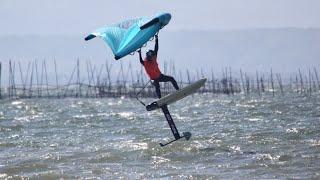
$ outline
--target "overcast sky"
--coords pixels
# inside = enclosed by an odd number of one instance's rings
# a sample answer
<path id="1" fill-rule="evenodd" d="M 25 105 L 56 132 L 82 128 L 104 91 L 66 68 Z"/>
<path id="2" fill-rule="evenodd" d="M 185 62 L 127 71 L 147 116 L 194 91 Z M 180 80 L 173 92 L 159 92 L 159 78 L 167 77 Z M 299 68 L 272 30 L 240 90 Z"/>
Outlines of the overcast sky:
<path id="1" fill-rule="evenodd" d="M 174 16 L 167 29 L 168 31 L 187 30 L 245 29 L 252 28 L 276 28 L 287 27 L 310 28 L 320 28 L 320 0 L 198 0 L 194 1 L 188 0 L 117 0 L 115 1 L 103 0 L 0 0 L 0 35 L 13 34 L 75 34 L 83 35 L 102 25 L 116 23 L 120 20 L 147 15 L 152 15 L 158 12 L 169 12 Z"/>

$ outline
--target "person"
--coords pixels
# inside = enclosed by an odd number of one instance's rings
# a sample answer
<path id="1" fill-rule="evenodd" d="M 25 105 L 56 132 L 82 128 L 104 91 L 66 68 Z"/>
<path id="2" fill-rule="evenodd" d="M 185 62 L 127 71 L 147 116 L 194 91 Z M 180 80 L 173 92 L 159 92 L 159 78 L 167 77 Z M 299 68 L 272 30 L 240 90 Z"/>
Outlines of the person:
<path id="1" fill-rule="evenodd" d="M 141 53 L 141 48 L 139 51 L 138 49 L 140 62 L 143 65 L 146 72 L 151 80 L 153 80 L 153 84 L 155 87 L 156 93 L 158 98 L 160 99 L 161 97 L 160 85 L 159 82 L 166 82 L 170 81 L 176 90 L 179 90 L 179 87 L 176 81 L 173 77 L 162 74 L 159 68 L 157 61 L 157 55 L 159 47 L 158 42 L 158 37 L 159 36 L 155 35 L 155 46 L 154 50 L 148 50 L 146 54 L 146 58 L 143 60 Z"/>

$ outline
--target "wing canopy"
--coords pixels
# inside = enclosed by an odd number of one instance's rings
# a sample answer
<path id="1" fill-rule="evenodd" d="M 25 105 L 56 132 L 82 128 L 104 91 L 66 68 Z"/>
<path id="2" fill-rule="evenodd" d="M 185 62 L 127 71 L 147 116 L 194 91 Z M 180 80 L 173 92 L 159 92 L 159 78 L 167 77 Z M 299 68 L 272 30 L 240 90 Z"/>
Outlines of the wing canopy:
<path id="1" fill-rule="evenodd" d="M 92 39 L 96 37 L 100 37 L 109 46 L 113 53 L 115 57 L 115 59 L 119 59 L 135 51 L 140 48 L 152 37 L 165 25 L 169 23 L 171 16 L 169 13 L 163 13 L 153 17 L 144 17 L 128 20 L 112 25 L 103 27 L 96 30 L 88 35 L 85 39 L 87 41 Z"/>

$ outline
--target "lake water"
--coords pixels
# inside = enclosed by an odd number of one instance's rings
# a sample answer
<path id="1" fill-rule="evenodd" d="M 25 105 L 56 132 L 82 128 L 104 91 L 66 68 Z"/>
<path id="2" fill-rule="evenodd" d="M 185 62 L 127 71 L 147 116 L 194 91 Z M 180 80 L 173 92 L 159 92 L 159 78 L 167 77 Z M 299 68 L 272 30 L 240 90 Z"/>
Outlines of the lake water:
<path id="1" fill-rule="evenodd" d="M 161 111 L 147 112 L 144 107 L 134 99 L 121 98 L 117 99 L 108 98 L 102 99 L 48 99 L 4 100 L 0 101 L 0 179 L 25 177 L 30 178 L 62 178 L 67 179 L 90 178 L 112 179 L 117 178 L 132 179 L 149 178 L 226 179 L 312 178 L 320 179 L 320 95 L 315 95 L 308 97 L 296 94 L 287 94 L 283 97 L 278 96 L 252 97 L 203 94 L 195 94 L 168 107 L 180 132 L 189 131 L 193 134 L 189 142 L 183 139 L 164 147 L 160 147 L 159 143 L 173 139 L 170 129 Z M 152 99 L 142 99 L 147 102 Z"/>

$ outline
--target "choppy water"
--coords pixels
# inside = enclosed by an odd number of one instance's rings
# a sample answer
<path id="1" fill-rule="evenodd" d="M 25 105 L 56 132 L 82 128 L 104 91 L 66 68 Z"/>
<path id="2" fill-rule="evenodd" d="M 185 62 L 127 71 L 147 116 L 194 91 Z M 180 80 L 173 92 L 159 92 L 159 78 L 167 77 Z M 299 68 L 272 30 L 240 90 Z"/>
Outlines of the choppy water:
<path id="1" fill-rule="evenodd" d="M 14 177 L 47 178 L 99 178 L 106 179 L 122 177 L 126 179 L 147 178 L 220 178 L 224 179 L 263 178 L 320 178 L 320 97 L 300 97 L 288 95 L 284 97 L 245 98 L 241 95 L 233 96 L 215 96 L 208 94 L 189 97 L 169 107 L 180 132 L 190 131 L 193 135 L 190 141 L 181 140 L 166 147 L 161 147 L 157 144 L 172 139 L 171 132 L 161 111 L 147 112 L 135 99 L 41 99 L 6 101 L 1 101 L 0 110 L 0 179 Z"/>

